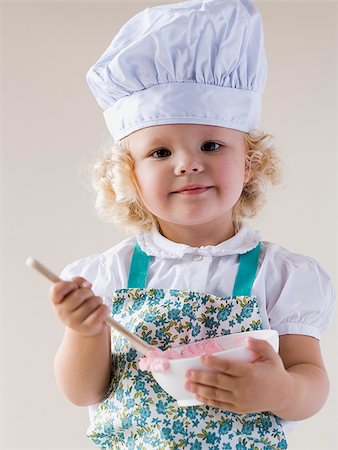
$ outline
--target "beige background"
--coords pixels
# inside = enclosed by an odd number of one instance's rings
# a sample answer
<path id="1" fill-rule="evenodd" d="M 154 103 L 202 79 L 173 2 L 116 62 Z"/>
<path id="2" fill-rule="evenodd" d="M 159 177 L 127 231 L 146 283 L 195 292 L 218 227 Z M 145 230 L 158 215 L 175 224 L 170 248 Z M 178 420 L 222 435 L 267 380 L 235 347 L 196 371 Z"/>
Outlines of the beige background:
<path id="1" fill-rule="evenodd" d="M 106 47 L 114 34 L 126 19 L 152 2 L 122 2 L 66 1 L 50 2 L 0 2 L 1 82 L 1 311 L 1 348 L 0 449 L 94 449 L 84 435 L 88 420 L 86 408 L 73 407 L 59 392 L 53 380 L 53 358 L 63 333 L 63 327 L 54 316 L 47 297 L 49 283 L 23 265 L 26 258 L 31 253 L 58 273 L 69 261 L 108 248 L 125 236 L 122 231 L 101 222 L 95 216 L 91 194 L 86 187 L 85 168 L 107 137 L 102 114 L 85 83 L 85 72 Z M 270 194 L 269 204 L 252 224 L 262 231 L 263 239 L 276 241 L 294 251 L 314 256 L 332 276 L 337 286 L 337 90 L 337 2 L 271 2 L 257 2 L 263 17 L 269 66 L 269 78 L 264 99 L 262 128 L 276 136 L 276 144 L 284 161 L 284 182 Z M 322 347 L 332 385 L 329 401 L 319 414 L 303 422 L 290 436 L 290 449 L 325 450 L 338 448 L 337 425 L 338 414 L 337 351 L 337 317 L 322 339 Z"/>

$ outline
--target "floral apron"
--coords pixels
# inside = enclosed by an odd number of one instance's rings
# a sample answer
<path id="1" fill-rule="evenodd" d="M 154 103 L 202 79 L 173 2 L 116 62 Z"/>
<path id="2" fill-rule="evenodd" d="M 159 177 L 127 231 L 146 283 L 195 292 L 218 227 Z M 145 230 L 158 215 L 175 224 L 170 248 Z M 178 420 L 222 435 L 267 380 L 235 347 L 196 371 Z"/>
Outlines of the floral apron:
<path id="1" fill-rule="evenodd" d="M 179 407 L 176 401 L 159 386 L 150 372 L 139 370 L 138 362 L 142 355 L 131 347 L 127 340 L 112 329 L 112 377 L 109 390 L 105 398 L 98 407 L 92 423 L 87 432 L 88 437 L 102 449 L 155 450 L 183 449 L 194 450 L 261 450 L 286 449 L 287 445 L 281 422 L 279 418 L 268 412 L 253 414 L 237 414 L 220 409 L 203 405 L 186 407 Z M 127 289 L 117 289 L 112 300 L 112 317 L 151 344 L 158 346 L 163 350 L 178 345 L 233 333 L 262 329 L 262 322 L 257 301 L 250 293 L 256 274 L 260 248 L 260 244 L 252 250 L 241 255 L 232 297 L 224 298 L 199 292 L 145 288 L 150 257 L 136 244 L 131 264 Z"/>

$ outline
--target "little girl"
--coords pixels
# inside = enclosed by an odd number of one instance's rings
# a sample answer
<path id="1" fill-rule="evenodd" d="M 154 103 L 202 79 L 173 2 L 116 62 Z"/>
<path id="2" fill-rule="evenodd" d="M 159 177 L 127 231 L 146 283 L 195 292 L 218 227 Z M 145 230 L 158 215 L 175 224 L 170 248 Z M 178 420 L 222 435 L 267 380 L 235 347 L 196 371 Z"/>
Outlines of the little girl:
<path id="1" fill-rule="evenodd" d="M 55 311 L 67 328 L 55 361 L 56 378 L 65 395 L 77 405 L 90 405 L 91 420 L 88 435 L 101 449 L 212 449 L 216 450 L 287 449 L 286 432 L 293 422 L 312 416 L 322 408 L 328 395 L 328 381 L 319 346 L 319 335 L 329 324 L 334 302 L 334 293 L 328 276 L 312 258 L 291 253 L 278 245 L 262 241 L 257 233 L 244 225 L 244 218 L 254 215 L 261 205 L 266 182 L 276 183 L 278 176 L 277 160 L 268 135 L 256 129 L 260 119 L 261 98 L 266 80 L 266 64 L 260 15 L 250 0 L 194 0 L 145 9 L 127 22 L 87 75 L 88 82 L 104 113 L 107 124 L 115 142 L 109 152 L 94 168 L 94 182 L 97 193 L 97 206 L 102 215 L 137 230 L 136 234 L 101 254 L 88 257 L 70 264 L 61 275 L 63 281 L 53 285 L 50 295 Z M 221 359 L 214 355 L 201 357 L 202 364 L 215 371 L 188 370 L 184 384 L 202 404 L 198 406 L 180 407 L 156 382 L 150 373 L 139 369 L 140 354 L 123 338 L 104 324 L 108 313 L 146 341 L 164 350 L 185 343 L 222 335 L 266 328 L 277 330 L 280 336 L 279 355 L 265 341 L 251 340 L 248 344 L 256 355 L 255 361 L 250 363 Z"/>

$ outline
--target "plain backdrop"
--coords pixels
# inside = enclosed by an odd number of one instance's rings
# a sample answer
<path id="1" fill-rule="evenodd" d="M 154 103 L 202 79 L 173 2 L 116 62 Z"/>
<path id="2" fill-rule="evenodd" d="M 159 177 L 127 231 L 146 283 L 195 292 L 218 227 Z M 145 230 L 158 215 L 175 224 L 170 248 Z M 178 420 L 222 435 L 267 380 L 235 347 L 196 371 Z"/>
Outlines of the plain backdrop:
<path id="1" fill-rule="evenodd" d="M 33 255 L 57 272 L 74 259 L 105 250 L 126 236 L 125 232 L 96 218 L 85 170 L 108 137 L 102 114 L 85 82 L 86 71 L 108 45 L 114 34 L 128 18 L 145 7 L 161 1 L 77 1 L 31 2 L 1 1 L 0 5 L 1 81 L 1 313 L 1 354 L 0 449 L 94 449 L 84 434 L 88 423 L 87 409 L 71 405 L 57 389 L 53 375 L 53 359 L 63 333 L 63 326 L 54 315 L 48 299 L 49 282 L 24 266 L 27 256 Z M 261 128 L 275 136 L 276 146 L 283 160 L 283 182 L 269 194 L 269 203 L 251 225 L 261 231 L 263 239 L 275 241 L 295 252 L 313 256 L 329 272 L 337 286 L 337 85 L 337 44 L 338 40 L 337 1 L 256 2 L 263 16 L 269 71 L 269 77 L 264 97 Z M 332 327 L 322 336 L 322 349 L 331 381 L 331 392 L 327 405 L 315 416 L 302 422 L 289 437 L 290 450 L 332 450 L 338 448 L 337 425 L 338 416 L 337 347 L 337 318 L 333 318 Z"/>

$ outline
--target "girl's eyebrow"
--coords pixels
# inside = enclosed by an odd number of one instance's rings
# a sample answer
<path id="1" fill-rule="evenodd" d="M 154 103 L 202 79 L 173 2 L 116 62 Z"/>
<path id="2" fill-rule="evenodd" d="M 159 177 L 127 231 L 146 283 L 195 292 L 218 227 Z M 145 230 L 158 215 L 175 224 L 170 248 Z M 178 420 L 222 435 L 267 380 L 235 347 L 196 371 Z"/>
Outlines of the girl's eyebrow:
<path id="1" fill-rule="evenodd" d="M 148 148 L 149 147 L 157 147 L 171 145 L 166 141 L 165 143 L 163 139 L 159 138 L 151 138 L 153 139 L 149 139 L 146 144 Z"/>

